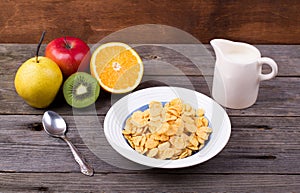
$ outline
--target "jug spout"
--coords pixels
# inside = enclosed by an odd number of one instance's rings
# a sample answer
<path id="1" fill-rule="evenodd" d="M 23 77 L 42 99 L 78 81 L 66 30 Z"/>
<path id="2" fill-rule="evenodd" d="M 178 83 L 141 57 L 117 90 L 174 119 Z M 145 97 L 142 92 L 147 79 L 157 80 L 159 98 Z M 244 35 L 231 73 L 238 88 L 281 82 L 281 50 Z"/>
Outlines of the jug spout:
<path id="1" fill-rule="evenodd" d="M 250 63 L 256 60 L 261 57 L 259 50 L 253 46 L 249 44 L 241 42 L 236 42 L 224 39 L 214 39 L 210 41 L 210 42 L 215 52 L 217 62 L 219 59 L 223 62 L 227 62 L 238 64 L 245 64 Z"/>
<path id="2" fill-rule="evenodd" d="M 232 45 L 234 42 L 229 40 L 221 39 L 214 39 L 210 41 L 210 43 L 212 46 L 214 50 L 216 57 L 217 61 L 219 59 L 224 59 L 225 57 L 225 53 L 226 49 L 227 49 L 232 46 Z"/>

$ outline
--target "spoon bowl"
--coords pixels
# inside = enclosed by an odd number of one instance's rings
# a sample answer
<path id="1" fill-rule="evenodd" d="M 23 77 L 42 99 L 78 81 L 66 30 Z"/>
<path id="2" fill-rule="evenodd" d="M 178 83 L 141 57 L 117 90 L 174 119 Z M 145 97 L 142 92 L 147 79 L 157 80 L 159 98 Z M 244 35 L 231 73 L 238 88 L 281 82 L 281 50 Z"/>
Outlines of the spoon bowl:
<path id="1" fill-rule="evenodd" d="M 59 137 L 64 136 L 67 130 L 66 122 L 64 120 L 60 115 L 52 111 L 46 111 L 44 114 L 42 121 L 43 126 L 46 133 L 54 137 Z"/>
<path id="2" fill-rule="evenodd" d="M 44 129 L 46 133 L 53 137 L 57 137 L 63 139 L 69 146 L 71 150 L 76 161 L 79 165 L 82 173 L 86 175 L 91 176 L 93 175 L 93 169 L 84 159 L 80 154 L 76 147 L 69 141 L 65 134 L 67 130 L 67 126 L 65 121 L 64 120 L 60 115 L 55 112 L 51 111 L 46 111 L 43 116 L 42 120 L 42 124 Z"/>

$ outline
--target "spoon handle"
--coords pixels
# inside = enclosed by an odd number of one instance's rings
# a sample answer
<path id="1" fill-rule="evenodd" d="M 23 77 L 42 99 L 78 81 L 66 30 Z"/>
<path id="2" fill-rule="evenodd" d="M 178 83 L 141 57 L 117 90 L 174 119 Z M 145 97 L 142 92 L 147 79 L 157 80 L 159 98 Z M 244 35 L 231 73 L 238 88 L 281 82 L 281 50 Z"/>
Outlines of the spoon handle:
<path id="1" fill-rule="evenodd" d="M 69 146 L 76 161 L 79 165 L 82 173 L 88 176 L 93 176 L 94 171 L 93 170 L 93 169 L 84 159 L 80 154 L 76 147 L 72 144 L 66 136 L 62 136 L 62 138 L 68 145 Z"/>

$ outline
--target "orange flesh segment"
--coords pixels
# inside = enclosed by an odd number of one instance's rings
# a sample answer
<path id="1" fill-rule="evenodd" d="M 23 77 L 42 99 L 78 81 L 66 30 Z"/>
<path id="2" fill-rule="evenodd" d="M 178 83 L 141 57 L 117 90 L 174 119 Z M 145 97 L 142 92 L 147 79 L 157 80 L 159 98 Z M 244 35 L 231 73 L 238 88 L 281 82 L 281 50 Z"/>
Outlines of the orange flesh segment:
<path id="1" fill-rule="evenodd" d="M 115 46 L 113 47 L 108 47 L 97 54 L 96 59 L 96 70 L 103 84 L 110 88 L 118 90 L 118 89 L 122 89 L 133 86 L 135 85 L 140 73 L 140 65 L 137 59 L 130 50 L 126 50 L 126 48 L 119 46 Z"/>

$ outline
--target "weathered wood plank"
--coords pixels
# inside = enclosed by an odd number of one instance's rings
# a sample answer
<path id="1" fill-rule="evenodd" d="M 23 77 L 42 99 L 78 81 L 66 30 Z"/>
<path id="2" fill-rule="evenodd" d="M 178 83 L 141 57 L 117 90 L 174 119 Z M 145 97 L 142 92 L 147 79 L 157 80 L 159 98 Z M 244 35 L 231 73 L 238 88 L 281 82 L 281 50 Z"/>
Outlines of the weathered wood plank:
<path id="1" fill-rule="evenodd" d="M 300 138 L 299 125 L 300 117 L 286 117 L 282 118 L 270 117 L 248 117 L 231 117 L 232 125 L 232 134 L 229 142 L 223 151 L 218 155 L 212 159 L 204 163 L 192 167 L 174 170 L 163 170 L 159 169 L 147 170 L 144 172 L 155 173 L 160 173 L 164 172 L 173 173 L 178 173 L 221 174 L 219 173 L 230 174 L 258 173 L 267 174 L 300 174 Z M 67 146 L 62 140 L 49 137 L 42 129 L 41 120 L 42 116 L 22 115 L 24 116 L 10 115 L 0 116 L 0 126 L 0 171 L 5 172 L 71 172 L 78 173 L 79 169 L 72 156 Z M 86 158 L 94 167 L 96 172 L 119 172 L 134 173 L 140 168 L 135 164 L 125 167 L 126 160 L 117 154 L 110 146 L 105 138 L 103 130 L 103 116 L 97 117 L 92 117 L 64 116 L 69 128 L 67 135 L 74 144 Z"/>
<path id="2" fill-rule="evenodd" d="M 299 116 L 300 94 L 299 96 L 300 84 L 300 78 L 296 77 L 292 78 L 284 77 L 278 77 L 272 80 L 261 82 L 258 98 L 256 104 L 247 109 L 239 110 L 235 110 L 227 109 L 229 115 L 245 115 L 258 116 L 262 115 L 267 116 Z M 137 89 L 145 88 L 155 86 L 174 86 L 192 89 L 210 96 L 209 85 L 211 85 L 211 77 L 205 79 L 199 76 L 144 76 L 143 81 Z M 42 114 L 44 110 L 40 110 L 32 108 L 29 106 L 16 94 L 12 80 L 4 80 L 0 82 L 1 89 L 0 90 L 0 114 Z M 97 114 L 102 115 L 106 114 L 111 105 L 117 99 L 125 95 L 112 95 L 102 90 L 98 99 L 95 105 L 79 111 L 83 114 L 93 114 L 96 108 Z M 71 107 L 67 105 L 61 92 L 57 95 L 57 100 L 48 108 L 56 111 L 62 114 L 68 115 L 72 115 L 73 111 Z"/>
<path id="3" fill-rule="evenodd" d="M 247 41 L 254 43 L 267 43 L 300 44 L 299 38 L 300 28 L 298 11 L 300 7 L 298 0 L 292 0 L 283 2 L 279 0 L 273 1 L 262 1 L 258 0 L 248 1 L 230 1 L 225 3 L 219 0 L 203 1 L 195 0 L 179 1 L 175 3 L 171 0 L 161 1 L 157 0 L 135 1 L 113 0 L 91 1 L 83 2 L 79 0 L 71 1 L 60 1 L 42 0 L 37 2 L 27 1 L 1 1 L 0 12 L 0 42 L 11 43 L 35 43 L 43 30 L 47 30 L 46 42 L 66 34 L 79 37 L 90 43 L 95 43 L 111 33 L 131 26 L 150 23 L 168 25 L 173 26 L 188 32 L 203 42 L 208 43 L 213 37 L 222 37 L 232 39 Z M 170 40 L 167 36 L 165 41 L 174 41 L 174 39 Z"/>
<path id="4" fill-rule="evenodd" d="M 147 45 L 140 44 L 142 45 L 133 45 L 141 57 L 144 62 L 145 69 L 144 74 L 149 75 L 195 75 L 199 76 L 202 75 L 209 76 L 213 75 L 215 60 L 214 52 L 210 45 L 179 44 L 171 44 Z M 300 76 L 300 58 L 299 54 L 300 50 L 300 45 L 255 45 L 262 52 L 262 56 L 271 57 L 277 62 L 279 68 L 279 72 L 278 76 Z M 13 80 L 18 67 L 25 61 L 35 55 L 36 45 L 34 44 L 0 44 L 0 78 L 3 80 Z M 44 55 L 45 44 L 41 48 L 40 55 Z M 90 45 L 91 49 L 94 50 L 94 45 Z"/>
<path id="5" fill-rule="evenodd" d="M 104 174 L 96 174 L 93 178 L 85 177 L 80 174 L 63 174 L 51 173 L 47 174 L 33 173 L 0 173 L 0 191 L 5 192 L 40 192 L 44 191 L 51 192 L 275 192 L 298 192 L 300 185 L 300 177 L 295 175 L 229 175 L 189 174 L 141 174 L 116 174 L 112 173 Z"/>

